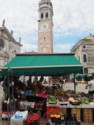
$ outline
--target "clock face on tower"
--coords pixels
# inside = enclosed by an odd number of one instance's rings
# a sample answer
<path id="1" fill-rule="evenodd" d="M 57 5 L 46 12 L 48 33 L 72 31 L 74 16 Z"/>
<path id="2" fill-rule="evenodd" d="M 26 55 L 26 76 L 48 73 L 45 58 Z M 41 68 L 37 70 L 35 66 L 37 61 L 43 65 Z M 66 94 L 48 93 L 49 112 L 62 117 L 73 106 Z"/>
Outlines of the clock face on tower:
<path id="1" fill-rule="evenodd" d="M 44 31 L 48 29 L 48 23 L 42 23 L 41 26 L 41 30 L 45 30 Z"/>

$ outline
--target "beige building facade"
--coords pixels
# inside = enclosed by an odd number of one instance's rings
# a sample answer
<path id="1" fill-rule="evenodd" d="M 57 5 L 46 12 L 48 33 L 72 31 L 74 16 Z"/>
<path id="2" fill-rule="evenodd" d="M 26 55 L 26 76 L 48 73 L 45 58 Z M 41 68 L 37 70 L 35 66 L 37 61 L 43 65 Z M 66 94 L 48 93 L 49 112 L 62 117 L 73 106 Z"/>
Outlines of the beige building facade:
<path id="1" fill-rule="evenodd" d="M 79 41 L 78 42 L 74 47 L 73 45 L 73 49 L 72 47 L 71 52 L 75 53 L 75 55 L 79 61 L 80 61 L 83 66 L 83 73 L 91 73 L 89 74 L 94 73 L 94 35 L 91 35 L 87 37 L 83 39 L 82 39 Z"/>
<path id="2" fill-rule="evenodd" d="M 39 13 L 38 28 L 38 52 L 41 53 L 53 53 L 53 9 L 52 2 L 49 0 L 41 0 L 39 3 L 39 8 L 38 13 Z"/>
<path id="3" fill-rule="evenodd" d="M 3 23 L 1 27 L 0 28 L 0 68 L 2 68 L 2 66 L 3 66 L 14 57 L 16 57 L 14 56 L 18 53 L 20 53 L 21 49 L 22 44 L 21 46 L 20 41 L 18 43 L 13 37 L 13 31 L 9 32 L 9 31 L 5 26 L 5 21 L 3 21 Z"/>

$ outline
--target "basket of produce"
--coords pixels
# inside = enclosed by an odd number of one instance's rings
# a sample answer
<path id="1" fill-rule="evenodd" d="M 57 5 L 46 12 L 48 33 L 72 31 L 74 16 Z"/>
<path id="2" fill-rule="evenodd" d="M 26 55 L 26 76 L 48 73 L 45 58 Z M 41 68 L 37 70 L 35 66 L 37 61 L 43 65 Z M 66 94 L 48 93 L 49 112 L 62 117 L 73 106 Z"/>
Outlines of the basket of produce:
<path id="1" fill-rule="evenodd" d="M 80 101 L 75 99 L 71 97 L 69 99 L 70 104 L 75 105 L 80 105 L 82 103 Z"/>
<path id="2" fill-rule="evenodd" d="M 55 97 L 51 97 L 48 99 L 48 103 L 51 104 L 56 104 L 57 103 L 57 99 Z"/>
<path id="3" fill-rule="evenodd" d="M 81 103 L 81 102 L 77 100 L 78 101 L 72 102 L 70 102 L 70 104 L 75 105 L 80 105 Z"/>

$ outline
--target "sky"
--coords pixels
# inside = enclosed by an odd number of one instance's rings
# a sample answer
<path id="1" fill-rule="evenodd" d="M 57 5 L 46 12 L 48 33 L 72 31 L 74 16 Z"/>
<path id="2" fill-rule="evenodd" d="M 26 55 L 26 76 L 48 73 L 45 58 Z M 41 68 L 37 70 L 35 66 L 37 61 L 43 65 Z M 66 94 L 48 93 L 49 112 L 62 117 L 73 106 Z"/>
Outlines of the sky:
<path id="1" fill-rule="evenodd" d="M 62 52 L 67 53 L 65 52 L 70 52 L 71 48 L 81 39 L 90 35 L 90 34 L 94 35 L 94 0 L 51 0 L 53 5 L 53 9 L 54 13 L 53 20 L 54 25 L 53 30 L 53 44 L 54 52 L 60 53 Z M 38 17 L 38 4 L 40 0 L 0 0 L 0 26 L 2 26 L 2 22 L 4 18 L 5 20 L 5 25 L 9 30 L 9 31 L 13 30 L 13 35 L 16 41 L 19 41 L 19 37 L 21 37 L 21 44 L 23 45 L 21 49 L 22 52 L 38 51 L 38 22 L 37 22 L 39 18 Z"/>

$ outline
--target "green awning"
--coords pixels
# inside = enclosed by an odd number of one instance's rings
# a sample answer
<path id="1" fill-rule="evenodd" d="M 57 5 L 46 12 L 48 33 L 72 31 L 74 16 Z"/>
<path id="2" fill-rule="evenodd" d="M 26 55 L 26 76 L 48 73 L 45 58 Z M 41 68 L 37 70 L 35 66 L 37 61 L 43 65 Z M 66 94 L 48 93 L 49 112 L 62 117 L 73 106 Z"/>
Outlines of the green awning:
<path id="1" fill-rule="evenodd" d="M 18 54 L 20 55 L 15 55 L 17 56 L 4 66 L 3 71 L 4 75 L 7 75 L 8 71 L 11 71 L 13 75 L 33 75 L 31 76 L 38 75 L 36 76 L 45 75 L 47 76 L 52 75 L 61 75 L 65 73 L 82 73 L 82 66 L 79 61 L 75 58 L 74 54 L 30 54 L 32 55 L 28 54 L 27 55 L 25 54 Z"/>

